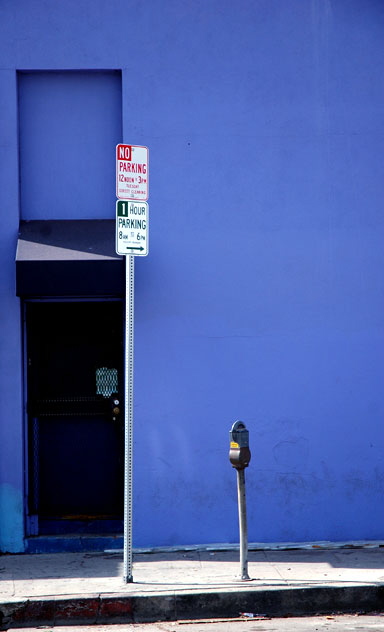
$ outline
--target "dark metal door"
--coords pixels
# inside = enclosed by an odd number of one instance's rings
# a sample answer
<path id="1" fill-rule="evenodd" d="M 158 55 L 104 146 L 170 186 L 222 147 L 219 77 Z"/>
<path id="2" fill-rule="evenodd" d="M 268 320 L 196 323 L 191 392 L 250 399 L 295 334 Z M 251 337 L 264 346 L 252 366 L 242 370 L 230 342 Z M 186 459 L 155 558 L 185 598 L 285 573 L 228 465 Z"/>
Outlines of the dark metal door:
<path id="1" fill-rule="evenodd" d="M 41 534 L 118 531 L 122 528 L 123 506 L 123 457 L 124 447 L 122 406 L 123 384 L 123 307 L 120 301 L 94 302 L 31 302 L 26 305 L 28 374 L 28 461 L 29 465 L 28 488 L 28 511 L 32 533 Z"/>

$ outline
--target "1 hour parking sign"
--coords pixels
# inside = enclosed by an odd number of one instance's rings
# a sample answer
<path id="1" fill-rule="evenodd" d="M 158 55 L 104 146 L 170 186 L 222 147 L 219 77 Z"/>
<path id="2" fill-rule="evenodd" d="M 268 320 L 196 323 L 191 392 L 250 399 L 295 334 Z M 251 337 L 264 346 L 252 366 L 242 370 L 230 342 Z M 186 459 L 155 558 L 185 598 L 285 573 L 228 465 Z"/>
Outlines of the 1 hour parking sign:
<path id="1" fill-rule="evenodd" d="M 116 203 L 116 254 L 125 255 L 146 256 L 148 253 L 148 203 L 139 201 L 127 200 L 118 200 Z"/>
<path id="2" fill-rule="evenodd" d="M 122 144 L 116 145 L 116 194 L 119 199 L 148 200 L 148 148 L 143 146 L 138 146 Z"/>

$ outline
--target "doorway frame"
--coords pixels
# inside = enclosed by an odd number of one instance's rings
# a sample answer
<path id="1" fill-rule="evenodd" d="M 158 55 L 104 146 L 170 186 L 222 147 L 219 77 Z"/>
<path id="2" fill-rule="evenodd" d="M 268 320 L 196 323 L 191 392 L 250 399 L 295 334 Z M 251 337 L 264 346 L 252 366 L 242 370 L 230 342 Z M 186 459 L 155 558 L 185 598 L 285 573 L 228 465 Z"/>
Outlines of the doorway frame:
<path id="1" fill-rule="evenodd" d="M 38 514 L 29 514 L 30 485 L 32 484 L 30 477 L 29 440 L 28 390 L 28 358 L 27 319 L 27 305 L 31 303 L 91 303 L 100 302 L 105 303 L 120 302 L 124 307 L 125 301 L 125 296 L 115 297 L 105 296 L 67 297 L 68 296 L 46 297 L 21 297 L 21 304 L 22 332 L 22 366 L 23 374 L 22 378 L 23 390 L 23 453 L 24 475 L 24 511 L 25 537 L 27 538 L 39 535 L 39 518 Z M 124 347 L 124 318 L 123 318 L 121 334 Z"/>

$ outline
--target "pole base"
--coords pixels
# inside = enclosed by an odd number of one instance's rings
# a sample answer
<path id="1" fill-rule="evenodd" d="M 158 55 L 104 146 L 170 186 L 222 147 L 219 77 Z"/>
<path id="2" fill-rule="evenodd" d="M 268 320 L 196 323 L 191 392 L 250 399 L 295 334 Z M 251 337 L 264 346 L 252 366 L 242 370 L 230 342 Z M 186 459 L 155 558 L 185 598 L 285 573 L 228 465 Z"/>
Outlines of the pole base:
<path id="1" fill-rule="evenodd" d="M 131 575 L 132 576 L 124 577 L 124 582 L 127 583 L 133 583 L 133 576 Z"/>
<path id="2" fill-rule="evenodd" d="M 235 579 L 235 581 L 240 582 L 251 581 L 255 581 L 255 579 L 254 578 L 250 578 L 248 575 L 244 575 L 242 576 L 237 576 Z"/>

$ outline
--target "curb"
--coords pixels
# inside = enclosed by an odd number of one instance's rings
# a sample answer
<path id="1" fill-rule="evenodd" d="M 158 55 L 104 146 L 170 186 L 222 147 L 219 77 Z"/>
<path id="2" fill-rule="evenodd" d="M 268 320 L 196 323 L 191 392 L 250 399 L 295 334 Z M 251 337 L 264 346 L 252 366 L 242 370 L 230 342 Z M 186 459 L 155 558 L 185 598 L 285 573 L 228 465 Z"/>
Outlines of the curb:
<path id="1" fill-rule="evenodd" d="M 241 611 L 275 617 L 299 616 L 321 614 L 384 611 L 384 585 L 363 584 L 350 586 L 290 588 L 248 590 L 236 592 L 222 591 L 203 593 L 172 593 L 144 596 L 140 595 L 110 594 L 64 597 L 34 598 L 27 600 L 0 603 L 0 627 L 4 630 L 14 627 L 41 625 L 102 624 L 111 623 L 142 623 L 159 621 L 192 620 L 211 618 L 238 618 Z"/>

